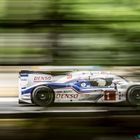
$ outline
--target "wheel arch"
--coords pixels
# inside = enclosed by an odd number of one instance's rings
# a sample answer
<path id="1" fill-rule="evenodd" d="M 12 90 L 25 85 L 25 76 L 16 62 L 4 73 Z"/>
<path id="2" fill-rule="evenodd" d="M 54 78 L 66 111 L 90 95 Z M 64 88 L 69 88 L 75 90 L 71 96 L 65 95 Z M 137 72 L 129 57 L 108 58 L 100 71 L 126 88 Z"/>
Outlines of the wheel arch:
<path id="1" fill-rule="evenodd" d="M 131 88 L 139 87 L 140 89 L 140 85 L 138 84 L 133 85 L 129 86 L 126 92 L 126 100 L 129 104 L 133 105 L 135 104 L 132 104 L 129 97 L 128 97 L 130 93 L 128 92 L 132 89 Z"/>
<path id="2" fill-rule="evenodd" d="M 30 94 L 31 98 L 31 102 L 34 104 L 35 104 L 33 98 L 32 93 L 33 95 L 33 91 L 37 88 L 42 87 L 40 86 L 45 87 L 49 87 L 47 88 L 51 89 L 52 93 L 53 91 L 54 97 L 53 102 L 55 99 L 55 93 L 52 87 L 51 87 L 47 85 L 42 84 L 44 85 L 39 85 L 34 87 L 31 91 L 31 96 Z"/>

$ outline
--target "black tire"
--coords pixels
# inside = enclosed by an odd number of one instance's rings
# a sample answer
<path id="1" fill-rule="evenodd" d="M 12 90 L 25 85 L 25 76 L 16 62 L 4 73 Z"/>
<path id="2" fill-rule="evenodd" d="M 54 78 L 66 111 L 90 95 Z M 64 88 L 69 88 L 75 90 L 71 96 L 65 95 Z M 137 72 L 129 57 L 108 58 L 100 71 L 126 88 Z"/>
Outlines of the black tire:
<path id="1" fill-rule="evenodd" d="M 132 86 L 128 89 L 127 94 L 127 100 L 129 103 L 129 104 L 133 105 L 137 105 L 135 106 L 140 105 L 140 86 L 136 85 L 135 85 L 133 86 Z"/>
<path id="2" fill-rule="evenodd" d="M 36 87 L 33 91 L 31 95 L 32 101 L 35 105 L 43 106 L 47 106 L 51 105 L 54 101 L 55 96 L 53 90 L 50 88 L 46 86 L 40 86 Z"/>

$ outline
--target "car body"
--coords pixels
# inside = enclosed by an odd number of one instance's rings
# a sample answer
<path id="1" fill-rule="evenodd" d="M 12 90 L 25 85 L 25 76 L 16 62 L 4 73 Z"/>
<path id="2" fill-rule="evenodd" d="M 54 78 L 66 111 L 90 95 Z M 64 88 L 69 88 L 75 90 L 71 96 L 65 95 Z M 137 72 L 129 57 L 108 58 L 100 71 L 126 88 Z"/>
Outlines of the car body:
<path id="1" fill-rule="evenodd" d="M 47 74 L 42 72 L 28 71 L 23 70 L 19 72 L 19 103 L 26 103 L 38 105 L 43 106 L 47 106 L 53 103 L 112 103 L 127 102 L 131 104 L 132 105 L 139 105 L 140 103 L 140 83 L 129 82 L 125 79 L 124 78 L 105 71 L 73 71 L 63 75 L 57 75 Z"/>

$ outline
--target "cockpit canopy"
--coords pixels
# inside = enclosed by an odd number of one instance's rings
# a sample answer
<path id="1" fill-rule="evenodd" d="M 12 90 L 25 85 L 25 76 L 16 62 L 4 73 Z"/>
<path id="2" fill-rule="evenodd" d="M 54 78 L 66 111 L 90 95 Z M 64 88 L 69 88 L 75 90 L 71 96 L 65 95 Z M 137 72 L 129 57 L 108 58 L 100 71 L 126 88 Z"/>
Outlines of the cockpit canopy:
<path id="1" fill-rule="evenodd" d="M 111 72 L 101 71 L 77 71 L 73 72 L 70 72 L 66 75 L 55 82 L 62 83 L 69 82 L 75 80 L 86 80 L 91 81 L 91 84 L 98 85 L 102 85 L 107 86 L 111 85 L 114 81 L 121 82 L 121 83 L 128 82 L 123 78 L 122 77 L 109 73 Z"/>

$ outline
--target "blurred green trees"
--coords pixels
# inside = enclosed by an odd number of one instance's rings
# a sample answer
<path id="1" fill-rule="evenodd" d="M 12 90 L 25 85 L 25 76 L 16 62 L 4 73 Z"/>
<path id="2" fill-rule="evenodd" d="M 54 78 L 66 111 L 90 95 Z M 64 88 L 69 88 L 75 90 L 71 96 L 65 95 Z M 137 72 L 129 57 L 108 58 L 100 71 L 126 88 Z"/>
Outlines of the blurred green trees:
<path id="1" fill-rule="evenodd" d="M 33 65 L 37 64 L 52 65 L 140 65 L 140 17 L 140 0 L 76 0 L 72 1 L 68 0 L 23 0 L 0 0 L 0 65 L 19 64 L 19 65 L 26 64 Z"/>

